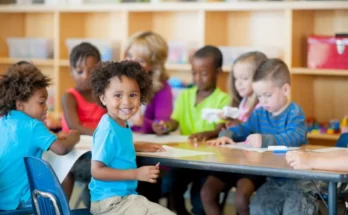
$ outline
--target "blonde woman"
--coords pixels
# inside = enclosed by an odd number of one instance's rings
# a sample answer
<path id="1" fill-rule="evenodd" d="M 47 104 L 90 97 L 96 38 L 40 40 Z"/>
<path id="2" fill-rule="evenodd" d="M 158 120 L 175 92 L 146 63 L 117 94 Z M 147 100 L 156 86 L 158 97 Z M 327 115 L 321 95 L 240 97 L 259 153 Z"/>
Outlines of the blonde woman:
<path id="1" fill-rule="evenodd" d="M 130 119 L 133 131 L 143 133 L 154 133 L 152 126 L 153 122 L 169 120 L 173 109 L 173 101 L 171 88 L 167 82 L 168 78 L 165 67 L 165 63 L 168 55 L 168 47 L 166 41 L 161 36 L 153 32 L 148 31 L 144 32 L 138 32 L 131 36 L 127 44 L 125 51 L 125 59 L 139 62 L 151 76 L 153 84 L 153 95 L 143 111 L 139 111 L 135 116 Z"/>

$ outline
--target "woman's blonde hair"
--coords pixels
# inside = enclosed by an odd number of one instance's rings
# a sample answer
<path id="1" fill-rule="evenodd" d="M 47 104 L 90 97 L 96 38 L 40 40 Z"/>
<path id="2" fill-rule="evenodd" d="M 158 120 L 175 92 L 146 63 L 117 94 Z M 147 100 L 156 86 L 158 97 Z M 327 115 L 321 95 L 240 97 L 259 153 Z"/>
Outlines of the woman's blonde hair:
<path id="1" fill-rule="evenodd" d="M 252 67 L 252 75 L 253 77 L 255 73 L 258 68 L 261 64 L 263 61 L 267 60 L 267 56 L 261 52 L 257 51 L 252 51 L 254 52 L 248 52 L 238 57 L 234 62 L 231 73 L 230 74 L 230 90 L 232 97 L 232 102 L 231 106 L 234 107 L 238 107 L 241 102 L 243 98 L 239 95 L 236 89 L 235 83 L 235 79 L 233 74 L 234 72 L 234 67 L 237 63 L 246 62 L 244 63 L 249 63 Z M 252 105 L 250 109 L 250 113 L 258 103 L 258 100 L 255 94 L 253 94 L 253 100 Z"/>
<path id="2" fill-rule="evenodd" d="M 166 42 L 159 34 L 149 31 L 143 32 L 138 32 L 132 35 L 129 39 L 126 46 L 125 51 L 125 58 L 128 52 L 131 47 L 135 46 L 144 57 L 146 62 L 152 66 L 151 76 L 152 76 L 153 87 L 154 93 L 155 93 L 161 90 L 163 86 L 163 82 L 167 81 L 169 76 L 168 75 L 165 68 L 165 62 L 167 61 L 168 53 L 168 46 Z"/>

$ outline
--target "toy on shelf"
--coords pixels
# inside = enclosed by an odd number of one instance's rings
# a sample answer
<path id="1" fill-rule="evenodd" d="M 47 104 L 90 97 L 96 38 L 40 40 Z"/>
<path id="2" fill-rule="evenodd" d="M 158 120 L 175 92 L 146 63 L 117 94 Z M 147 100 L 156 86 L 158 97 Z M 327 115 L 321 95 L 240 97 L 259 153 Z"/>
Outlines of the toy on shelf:
<path id="1" fill-rule="evenodd" d="M 342 120 L 340 125 L 341 127 L 341 133 L 348 133 L 348 116 L 345 116 Z"/>
<path id="2" fill-rule="evenodd" d="M 338 134 L 341 132 L 340 123 L 338 120 L 332 120 L 328 123 L 319 123 L 313 118 L 307 118 L 306 122 L 308 131 L 308 133 L 315 134 L 327 134 L 331 135 L 334 134 Z"/>

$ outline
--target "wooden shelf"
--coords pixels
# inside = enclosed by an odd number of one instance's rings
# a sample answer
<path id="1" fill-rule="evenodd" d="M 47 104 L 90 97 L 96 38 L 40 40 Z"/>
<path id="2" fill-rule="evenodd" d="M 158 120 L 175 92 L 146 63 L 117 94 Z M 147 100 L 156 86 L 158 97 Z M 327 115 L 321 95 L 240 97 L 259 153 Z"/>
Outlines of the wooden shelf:
<path id="1" fill-rule="evenodd" d="M 54 64 L 54 60 L 52 59 L 24 59 L 8 58 L 0 58 L 0 64 L 8 64 L 10 65 L 16 63 L 20 61 L 26 61 L 31 62 L 37 66 L 53 66 Z"/>
<path id="2" fill-rule="evenodd" d="M 291 71 L 292 74 L 297 75 L 314 75 L 331 76 L 348 76 L 348 70 L 330 69 L 318 69 L 300 68 L 292 68 Z"/>
<path id="3" fill-rule="evenodd" d="M 307 136 L 307 138 L 312 139 L 330 140 L 338 140 L 338 139 L 340 135 L 338 134 L 316 134 L 308 133 Z"/>
<path id="4" fill-rule="evenodd" d="M 263 2 L 237 2 L 227 3 L 223 2 L 205 3 L 132 3 L 110 4 L 101 4 L 93 5 L 95 4 L 72 5 L 31 5 L 27 6 L 15 5 L 10 5 L 0 6 L 0 12 L 77 12 L 95 12 L 118 11 L 124 11 L 124 10 L 137 12 L 138 11 L 144 12 L 145 11 L 197 11 L 201 10 L 212 11 L 240 11 L 263 10 L 282 10 L 286 9 L 301 10 L 324 10 L 343 9 L 348 8 L 348 2 L 340 1 L 324 1 L 320 2 L 302 1 Z"/>

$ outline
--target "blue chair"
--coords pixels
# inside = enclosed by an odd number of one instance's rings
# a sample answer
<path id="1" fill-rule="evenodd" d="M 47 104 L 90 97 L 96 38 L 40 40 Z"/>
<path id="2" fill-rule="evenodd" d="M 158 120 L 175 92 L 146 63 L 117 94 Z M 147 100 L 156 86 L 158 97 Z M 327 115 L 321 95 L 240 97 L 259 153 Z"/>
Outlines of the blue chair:
<path id="1" fill-rule="evenodd" d="M 41 214 L 48 215 L 90 215 L 89 209 L 70 210 L 69 205 L 60 183 L 56 175 L 50 165 L 45 161 L 39 158 L 33 157 L 25 157 L 24 160 L 27 172 L 30 188 L 32 195 L 32 200 L 34 212 L 35 215 Z"/>
<path id="2" fill-rule="evenodd" d="M 20 209 L 8 211 L 0 211 L 0 215 L 31 215 L 35 212 L 33 212 L 33 208 L 22 208 Z"/>

